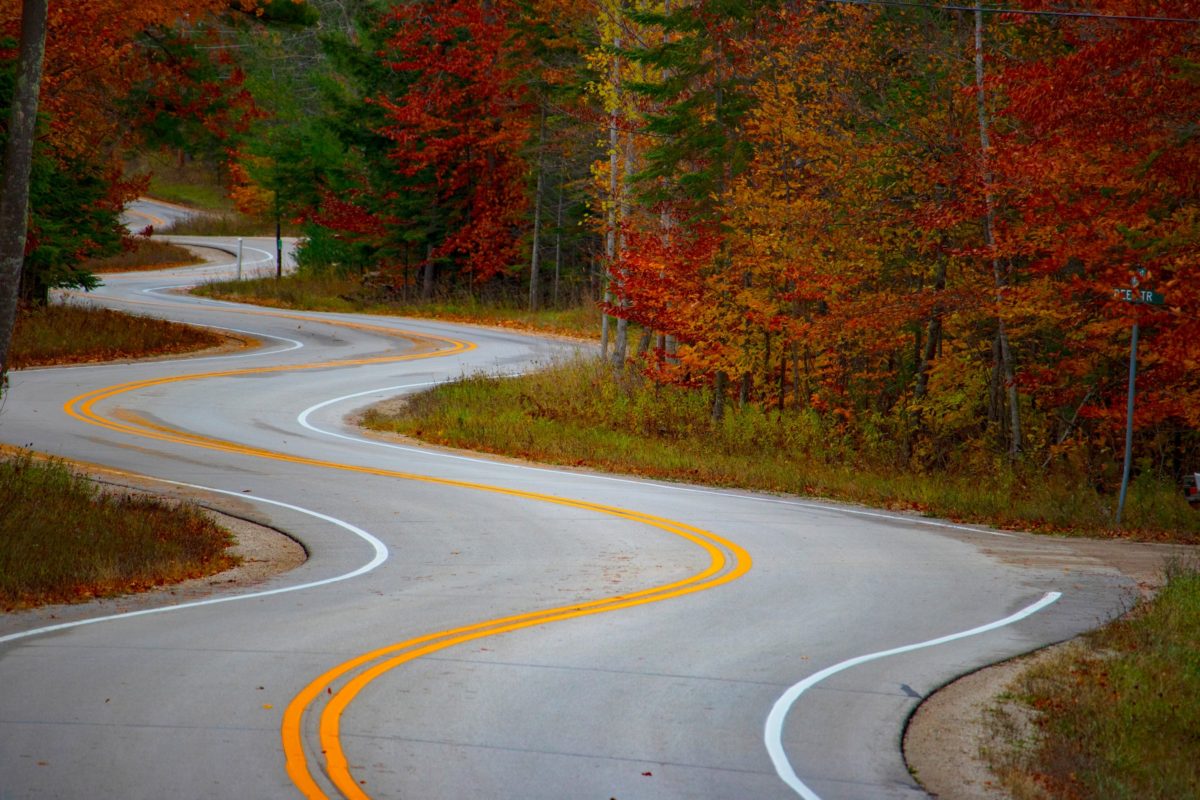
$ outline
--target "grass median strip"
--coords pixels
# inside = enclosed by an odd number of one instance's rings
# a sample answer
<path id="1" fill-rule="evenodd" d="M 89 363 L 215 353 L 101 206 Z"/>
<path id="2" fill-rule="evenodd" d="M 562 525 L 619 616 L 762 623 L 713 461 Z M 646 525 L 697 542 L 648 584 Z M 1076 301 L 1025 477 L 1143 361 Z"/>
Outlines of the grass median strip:
<path id="1" fill-rule="evenodd" d="M 132 315 L 99 307 L 55 303 L 45 306 L 23 307 L 18 311 L 9 366 L 14 369 L 27 367 L 89 362 L 191 352 L 224 344 L 225 338 L 209 330 L 147 317 Z"/>
<path id="2" fill-rule="evenodd" d="M 235 565 L 237 559 L 226 552 L 233 543 L 231 535 L 194 507 L 169 503 L 139 495 L 117 494 L 101 491 L 89 480 L 56 461 L 42 462 L 23 452 L 0 463 L 0 547 L 0 606 L 6 611 L 50 603 L 81 602 L 97 597 L 128 593 L 219 572 Z"/>

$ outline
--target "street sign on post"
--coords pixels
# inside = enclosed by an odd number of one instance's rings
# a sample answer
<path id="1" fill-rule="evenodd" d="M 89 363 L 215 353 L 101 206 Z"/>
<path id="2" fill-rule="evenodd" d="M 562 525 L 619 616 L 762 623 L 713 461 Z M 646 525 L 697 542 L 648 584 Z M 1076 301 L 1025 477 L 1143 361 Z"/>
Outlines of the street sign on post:
<path id="1" fill-rule="evenodd" d="M 1164 304 L 1164 296 L 1160 293 L 1145 289 L 1117 287 L 1113 289 L 1113 293 L 1116 299 L 1137 304 L 1160 305 Z"/>
<path id="2" fill-rule="evenodd" d="M 1127 418 L 1123 472 L 1116 515 L 1116 524 L 1120 525 L 1126 498 L 1131 469 L 1131 463 L 1133 432 L 1133 420 L 1135 401 L 1136 361 L 1139 333 L 1138 323 L 1135 318 L 1131 333 L 1130 362 L 1128 383 Z M 1114 287 L 1113 292 L 1116 299 L 1138 305 L 1162 305 L 1165 297 L 1160 293 L 1140 287 L 1142 282 L 1151 276 L 1145 268 L 1137 268 L 1131 276 L 1129 288 Z"/>

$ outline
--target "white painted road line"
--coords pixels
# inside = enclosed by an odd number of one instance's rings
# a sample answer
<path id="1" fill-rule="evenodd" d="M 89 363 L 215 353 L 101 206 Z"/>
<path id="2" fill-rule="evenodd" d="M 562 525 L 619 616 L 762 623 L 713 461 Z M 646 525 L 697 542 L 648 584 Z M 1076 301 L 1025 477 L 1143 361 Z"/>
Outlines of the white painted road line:
<path id="1" fill-rule="evenodd" d="M 163 483 L 227 495 L 244 500 L 259 502 L 302 513 L 336 525 L 355 534 L 371 545 L 374 550 L 374 556 L 369 562 L 347 573 L 329 578 L 302 584 L 251 593 L 218 597 L 197 601 L 68 622 L 0 636 L 0 644 L 15 640 L 81 626 L 148 615 L 258 598 L 315 588 L 343 581 L 363 575 L 375 569 L 387 560 L 389 552 L 385 544 L 370 533 L 347 522 L 322 513 L 287 503 L 242 493 L 174 481 L 158 479 Z"/>
<path id="2" fill-rule="evenodd" d="M 806 690 L 837 673 L 867 662 L 891 656 L 939 645 L 985 633 L 1017 622 L 1039 611 L 1057 601 L 1061 596 L 1061 592 L 1049 592 L 1038 601 L 1005 618 L 975 628 L 914 644 L 899 647 L 853 658 L 823 669 L 791 687 L 774 705 L 766 720 L 764 737 L 766 748 L 780 778 L 804 800 L 821 800 L 819 796 L 800 780 L 791 765 L 782 744 L 782 731 L 788 713 L 796 701 Z"/>

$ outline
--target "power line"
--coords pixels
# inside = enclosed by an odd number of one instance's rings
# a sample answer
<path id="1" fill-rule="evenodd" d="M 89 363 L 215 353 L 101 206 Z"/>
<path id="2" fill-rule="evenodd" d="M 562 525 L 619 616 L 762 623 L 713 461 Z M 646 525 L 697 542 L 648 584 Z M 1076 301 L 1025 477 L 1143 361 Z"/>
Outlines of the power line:
<path id="1" fill-rule="evenodd" d="M 1033 10 L 1006 8 L 968 6 L 915 2 L 905 2 L 905 0 L 822 0 L 829 3 L 855 5 L 873 5 L 953 11 L 980 12 L 994 14 L 1008 14 L 1030 16 L 1094 19 L 1103 20 L 1195 24 L 1200 24 L 1200 18 L 1103 14 L 1092 12 L 1070 11 Z"/>

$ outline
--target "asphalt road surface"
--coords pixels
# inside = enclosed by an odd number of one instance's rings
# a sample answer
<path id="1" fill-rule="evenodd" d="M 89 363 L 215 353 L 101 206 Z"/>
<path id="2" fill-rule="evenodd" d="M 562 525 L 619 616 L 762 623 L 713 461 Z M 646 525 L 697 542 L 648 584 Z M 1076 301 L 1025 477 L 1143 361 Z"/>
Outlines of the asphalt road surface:
<path id="1" fill-rule="evenodd" d="M 224 356 L 16 372 L 0 417 L 0 441 L 176 483 L 163 488 L 272 525 L 300 540 L 311 556 L 303 566 L 252 589 L 139 614 L 115 609 L 57 609 L 0 616 L 0 798 L 246 798 L 339 797 L 543 800 L 673 798 L 912 798 L 925 796 L 906 769 L 899 744 L 903 723 L 922 697 L 959 674 L 1092 628 L 1129 606 L 1132 581 L 1061 542 L 795 498 L 693 487 L 515 464 L 369 440 L 343 418 L 368 404 L 475 371 L 516 372 L 568 354 L 579 345 L 515 333 L 415 320 L 268 310 L 198 299 L 170 291 L 217 270 L 212 267 L 110 276 L 92 302 L 250 334 L 262 346 Z M 253 243 L 262 267 L 273 243 Z"/>

